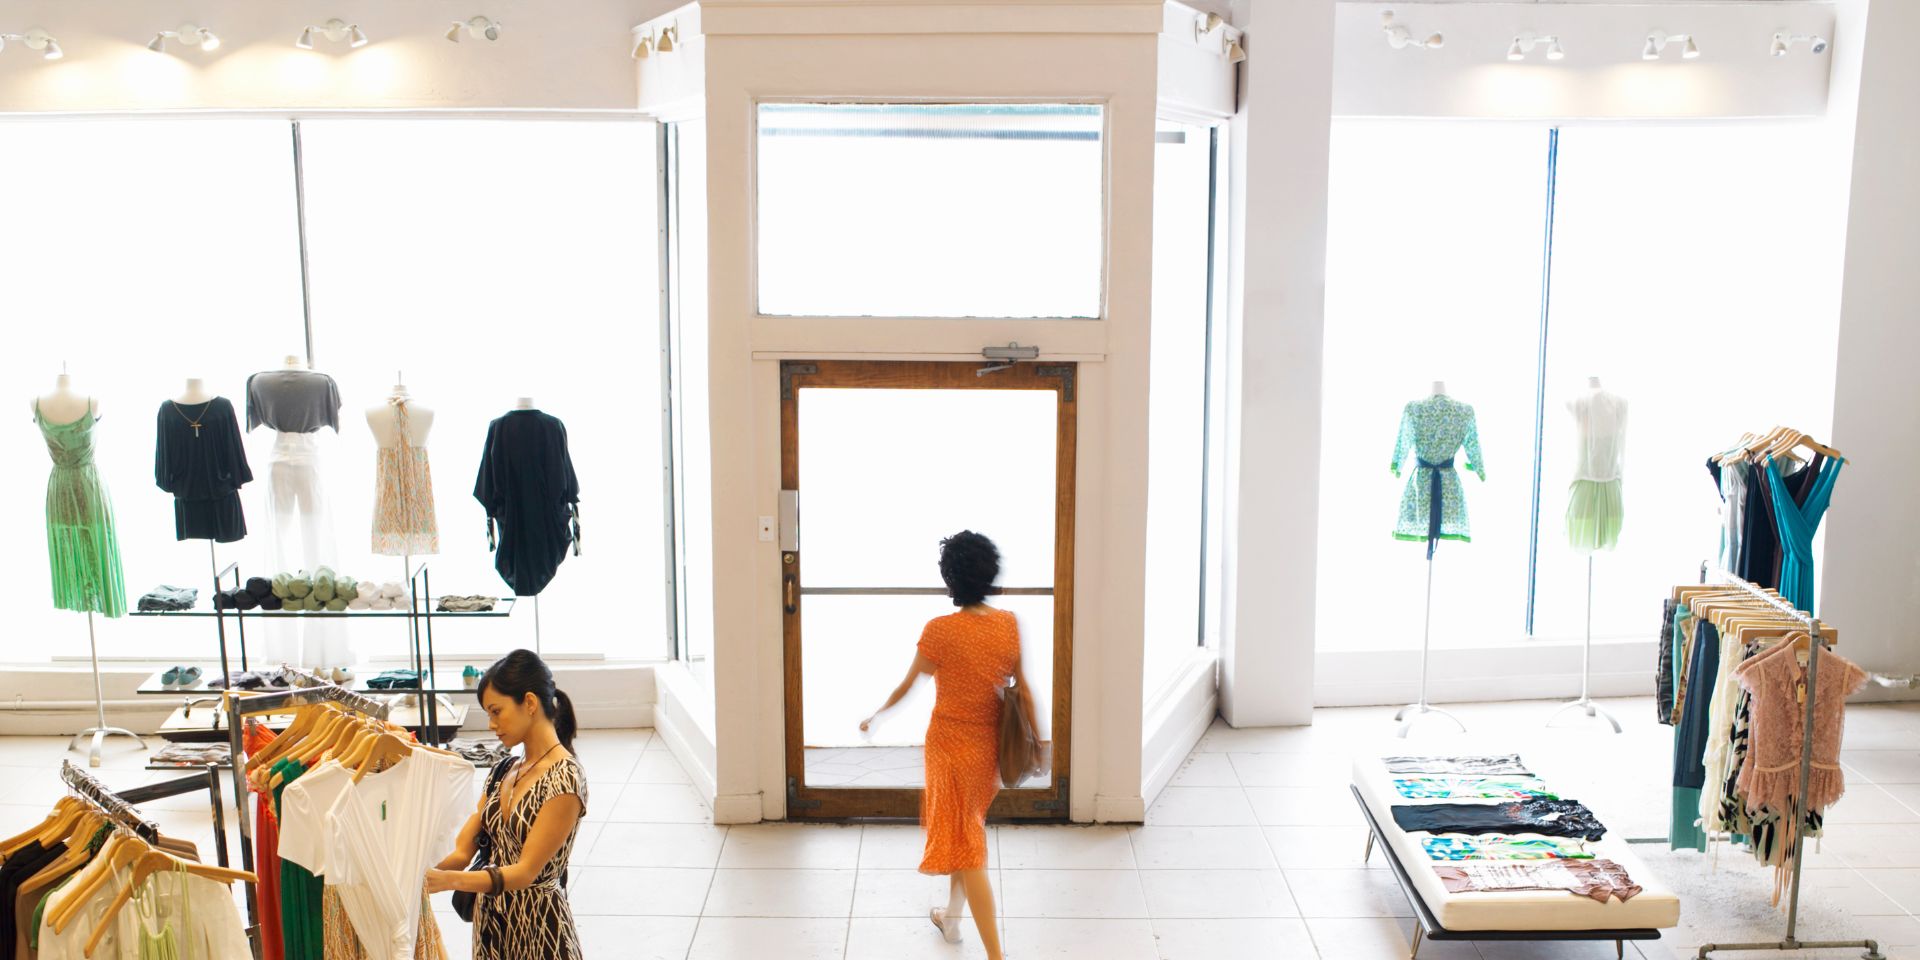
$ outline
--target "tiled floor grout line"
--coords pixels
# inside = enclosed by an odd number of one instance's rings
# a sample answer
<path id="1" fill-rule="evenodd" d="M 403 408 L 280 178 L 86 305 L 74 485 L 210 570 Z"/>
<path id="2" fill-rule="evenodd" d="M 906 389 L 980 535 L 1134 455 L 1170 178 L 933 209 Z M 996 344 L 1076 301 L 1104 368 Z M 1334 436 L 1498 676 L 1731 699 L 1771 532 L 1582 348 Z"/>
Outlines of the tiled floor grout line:
<path id="1" fill-rule="evenodd" d="M 706 918 L 706 906 L 711 897 L 714 884 L 718 874 L 720 858 L 723 857 L 727 840 L 731 837 L 732 826 L 724 826 L 721 847 L 716 854 L 715 864 L 709 875 L 709 885 L 703 897 L 699 913 L 696 917 L 693 934 L 688 943 L 686 958 L 691 960 L 693 951 L 698 942 L 699 931 Z"/>

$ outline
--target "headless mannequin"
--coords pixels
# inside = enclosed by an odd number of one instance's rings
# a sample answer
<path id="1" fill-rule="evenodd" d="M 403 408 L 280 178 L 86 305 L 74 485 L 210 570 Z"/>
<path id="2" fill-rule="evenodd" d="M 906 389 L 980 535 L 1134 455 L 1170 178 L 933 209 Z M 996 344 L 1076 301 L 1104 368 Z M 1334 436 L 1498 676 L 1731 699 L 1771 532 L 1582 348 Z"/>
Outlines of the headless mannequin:
<path id="1" fill-rule="evenodd" d="M 1446 396 L 1446 389 L 1444 381 L 1440 380 L 1436 380 L 1432 382 L 1431 394 L 1436 397 L 1441 396 Z"/>
<path id="2" fill-rule="evenodd" d="M 536 409 L 533 398 L 529 397 L 518 397 L 515 402 L 514 409 L 521 410 L 532 410 Z"/>
<path id="3" fill-rule="evenodd" d="M 290 420 L 283 410 L 278 417 L 266 412 L 274 407 L 257 399 L 252 379 L 248 381 L 248 418 L 251 430 L 257 403 L 262 403 L 259 425 L 273 429 L 273 445 L 269 458 L 269 513 L 271 525 L 267 541 L 273 572 L 311 571 L 338 561 L 335 532 L 322 478 L 320 437 L 326 424 L 308 414 Z M 265 649 L 271 659 L 320 670 L 349 664 L 354 660 L 344 620 L 318 618 L 302 621 L 275 619 L 267 622 Z M 280 366 L 259 374 L 301 374 L 303 384 L 310 377 L 327 379 L 297 354 L 284 354 Z"/>
<path id="4" fill-rule="evenodd" d="M 389 401 L 404 401 L 407 413 L 407 439 L 413 447 L 424 447 L 434 421 L 434 410 L 412 399 L 404 384 L 395 384 L 389 395 Z M 398 411 L 394 403 L 390 402 L 367 409 L 366 418 L 379 448 L 392 448 L 399 443 Z"/>
<path id="5" fill-rule="evenodd" d="M 199 378 L 188 378 L 186 382 L 185 392 L 175 402 L 184 405 L 198 405 L 207 403 L 214 399 L 212 395 L 207 392 L 203 380 Z"/>
<path id="6" fill-rule="evenodd" d="M 99 405 L 97 400 L 80 394 L 72 390 L 70 376 L 64 372 L 57 377 L 55 388 L 51 393 L 36 398 L 32 405 L 37 407 L 40 416 L 50 424 L 63 425 L 76 422 L 88 414 L 98 416 Z"/>

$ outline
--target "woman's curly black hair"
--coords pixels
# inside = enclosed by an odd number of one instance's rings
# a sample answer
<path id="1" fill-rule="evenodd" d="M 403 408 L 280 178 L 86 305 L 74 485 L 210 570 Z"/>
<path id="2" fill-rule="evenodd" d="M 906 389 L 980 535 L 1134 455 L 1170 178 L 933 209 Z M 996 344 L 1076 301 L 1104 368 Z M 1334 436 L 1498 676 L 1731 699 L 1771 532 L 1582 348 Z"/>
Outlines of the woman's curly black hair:
<path id="1" fill-rule="evenodd" d="M 940 572 L 955 606 L 963 607 L 983 602 L 999 574 L 1000 553 L 994 543 L 983 535 L 967 529 L 941 541 Z"/>

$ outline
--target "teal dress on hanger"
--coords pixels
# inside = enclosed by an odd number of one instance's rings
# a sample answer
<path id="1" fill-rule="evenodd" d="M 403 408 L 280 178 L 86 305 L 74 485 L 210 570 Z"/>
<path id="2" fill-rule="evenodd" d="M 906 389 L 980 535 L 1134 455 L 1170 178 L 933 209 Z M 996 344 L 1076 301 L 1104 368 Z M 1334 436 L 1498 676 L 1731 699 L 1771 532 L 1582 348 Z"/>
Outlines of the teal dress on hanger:
<path id="1" fill-rule="evenodd" d="M 1786 601 L 1810 614 L 1814 611 L 1814 577 L 1813 540 L 1830 502 L 1835 482 L 1845 460 L 1836 457 L 1827 459 L 1820 475 L 1815 478 L 1804 504 L 1797 505 L 1784 484 L 1779 467 L 1771 457 L 1765 465 L 1782 552 L 1779 591 Z"/>
<path id="2" fill-rule="evenodd" d="M 1398 539 L 1427 542 L 1429 559 L 1439 539 L 1470 541 L 1470 531 L 1461 483 L 1454 463 L 1456 454 L 1464 448 L 1468 467 L 1485 481 L 1484 465 L 1473 407 L 1444 395 L 1437 395 L 1405 404 L 1391 467 L 1396 478 L 1401 475 L 1402 465 L 1411 451 L 1417 463 L 1406 479 L 1393 536 Z"/>

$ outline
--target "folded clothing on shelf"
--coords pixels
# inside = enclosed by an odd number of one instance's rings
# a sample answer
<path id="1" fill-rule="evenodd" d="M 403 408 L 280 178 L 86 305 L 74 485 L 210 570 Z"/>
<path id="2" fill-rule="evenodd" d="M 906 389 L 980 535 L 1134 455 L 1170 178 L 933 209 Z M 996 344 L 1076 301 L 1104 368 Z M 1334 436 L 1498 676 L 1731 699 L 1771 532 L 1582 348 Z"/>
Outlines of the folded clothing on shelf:
<path id="1" fill-rule="evenodd" d="M 200 767 L 210 763 L 225 764 L 230 760 L 230 748 L 227 742 L 209 743 L 173 743 L 154 753 L 150 759 L 155 765 L 174 765 L 186 767 Z"/>
<path id="2" fill-rule="evenodd" d="M 443 596 L 435 607 L 438 612 L 486 612 L 495 609 L 496 597 L 473 595 L 471 596 Z"/>
<path id="3" fill-rule="evenodd" d="M 496 739 L 482 740 L 463 738 L 456 738 L 445 746 L 478 765 L 492 766 L 512 755 L 510 750 Z"/>
<path id="4" fill-rule="evenodd" d="M 399 669 L 385 671 L 367 680 L 366 685 L 369 689 L 378 690 L 419 689 L 421 673 L 413 670 Z"/>
<path id="5" fill-rule="evenodd" d="M 160 585 L 139 598 L 137 602 L 137 610 L 150 612 L 191 610 L 197 603 L 197 588 Z"/>
<path id="6" fill-rule="evenodd" d="M 284 689 L 292 687 L 291 674 L 282 668 L 262 671 L 249 671 L 229 674 L 226 678 L 217 677 L 208 681 L 206 685 L 209 689 L 225 689 L 229 688 L 237 690 Z"/>

